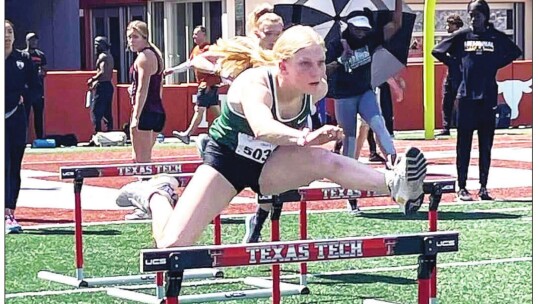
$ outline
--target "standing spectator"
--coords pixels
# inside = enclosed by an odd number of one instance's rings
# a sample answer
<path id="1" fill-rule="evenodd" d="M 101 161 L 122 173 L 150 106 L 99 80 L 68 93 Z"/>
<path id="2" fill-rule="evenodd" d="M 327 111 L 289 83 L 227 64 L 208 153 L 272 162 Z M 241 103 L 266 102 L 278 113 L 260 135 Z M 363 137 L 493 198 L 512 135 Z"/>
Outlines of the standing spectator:
<path id="1" fill-rule="evenodd" d="M 114 87 L 112 83 L 112 79 L 114 64 L 114 59 L 110 51 L 110 45 L 106 37 L 102 36 L 97 36 L 94 40 L 94 45 L 95 51 L 98 57 L 96 63 L 96 74 L 90 78 L 89 78 L 87 82 L 89 90 L 96 90 L 91 105 L 91 117 L 95 133 L 102 131 L 102 120 L 104 119 L 107 127 L 107 131 L 111 131 L 113 128 L 112 105 L 112 100 L 114 91 Z"/>
<path id="2" fill-rule="evenodd" d="M 344 133 L 343 144 L 343 155 L 354 158 L 356 145 L 357 121 L 357 113 L 365 120 L 377 135 L 377 139 L 387 161 L 392 166 L 396 158 L 396 151 L 391 137 L 386 128 L 383 116 L 371 84 L 371 77 L 372 57 L 376 48 L 392 37 L 402 25 L 402 0 L 396 0 L 396 8 L 394 12 L 392 21 L 385 25 L 381 31 L 372 29 L 372 18 L 371 11 L 356 12 L 347 16 L 347 27 L 340 37 L 329 42 L 327 46 L 326 59 L 329 89 L 328 97 L 335 98 L 335 110 L 337 122 L 343 129 Z M 353 215 L 357 214 L 357 200 L 349 200 L 350 210 Z"/>
<path id="3" fill-rule="evenodd" d="M 13 24 L 9 21 L 5 19 L 5 102 L 4 106 L 5 112 L 5 218 L 5 233 L 15 233 L 22 232 L 22 228 L 15 218 L 15 210 L 21 186 L 21 165 L 26 145 L 27 131 L 27 120 L 23 102 L 23 94 L 27 87 L 29 92 L 34 92 L 38 91 L 40 84 L 31 59 L 28 53 L 17 50 L 13 48 L 15 37 Z"/>
<path id="4" fill-rule="evenodd" d="M 28 90 L 24 95 L 24 104 L 26 112 L 27 120 L 29 119 L 31 109 L 33 109 L 34 121 L 34 126 L 36 138 L 40 139 L 44 138 L 43 124 L 44 106 L 44 78 L 46 74 L 46 68 L 47 62 L 45 54 L 40 50 L 38 48 L 39 38 L 36 33 L 28 33 L 26 36 L 26 42 L 27 48 L 22 52 L 26 52 L 33 62 L 35 72 L 38 76 L 39 80 L 39 85 L 35 88 L 35 92 Z"/>
<path id="5" fill-rule="evenodd" d="M 160 50 L 152 43 L 148 39 L 148 29 L 147 24 L 141 21 L 136 20 L 128 23 L 127 34 L 127 38 L 129 47 L 133 52 L 137 52 L 137 57 L 131 68 L 131 72 L 132 84 L 130 89 L 133 107 L 130 125 L 130 129 L 132 144 L 132 156 L 134 161 L 138 163 L 146 163 L 151 162 L 152 149 L 155 143 L 158 134 L 164 127 L 166 115 L 162 102 L 162 94 L 163 58 Z"/>
<path id="6" fill-rule="evenodd" d="M 336 39 L 329 42 L 326 59 L 329 78 L 329 97 L 335 98 L 335 106 L 337 123 L 344 128 L 345 137 L 343 141 L 343 154 L 350 157 L 355 157 L 355 148 L 357 120 L 355 115 L 359 114 L 367 122 L 377 135 L 381 147 L 387 160 L 389 155 L 395 157 L 396 153 L 391 136 L 386 129 L 384 120 L 374 92 L 371 86 L 371 72 L 372 56 L 376 48 L 392 37 L 401 26 L 401 0 L 397 0 L 393 21 L 386 25 L 384 32 L 373 30 L 368 16 L 360 15 L 350 15 L 347 20 L 347 28 L 342 35 L 342 39 Z"/>
<path id="7" fill-rule="evenodd" d="M 113 125 L 112 108 L 112 99 L 114 92 L 114 87 L 112 83 L 112 79 L 114 64 L 114 59 L 110 51 L 111 46 L 107 40 L 107 37 L 97 36 L 94 40 L 94 49 L 98 57 L 96 64 L 96 74 L 87 80 L 89 90 L 96 90 L 90 106 L 90 115 L 95 133 L 101 132 L 101 123 L 103 119 L 107 127 L 107 131 L 111 131 L 114 127 Z"/>
<path id="8" fill-rule="evenodd" d="M 505 34 L 495 29 L 493 24 L 489 22 L 490 8 L 484 0 L 475 0 L 468 3 L 468 11 L 470 18 L 470 27 L 456 32 L 436 45 L 432 53 L 438 60 L 446 64 L 457 58 L 462 74 L 462 79 L 457 93 L 458 105 L 457 151 L 458 193 L 458 198 L 463 201 L 471 201 L 472 197 L 466 187 L 472 140 L 474 130 L 478 130 L 479 153 L 480 189 L 478 195 L 481 200 L 493 200 L 486 189 L 491 159 L 491 152 L 494 136 L 498 89 L 496 81 L 497 71 L 521 56 L 522 52 Z"/>
<path id="9" fill-rule="evenodd" d="M 205 110 L 208 109 L 215 117 L 219 116 L 220 110 L 218 91 L 218 86 L 221 82 L 220 76 L 208 73 L 204 73 L 195 69 L 195 75 L 198 85 L 197 102 L 194 108 L 195 113 L 187 129 L 183 132 L 173 131 L 173 135 L 179 139 L 185 144 L 190 144 L 190 136 L 195 129 L 202 121 Z M 207 40 L 206 29 L 204 26 L 198 25 L 193 32 L 193 40 L 196 45 L 192 51 L 189 59 L 191 60 L 198 55 L 209 50 L 210 44 Z M 181 65 L 165 70 L 164 74 L 167 75 L 171 74 L 175 72 L 185 71 L 189 66 Z"/>
<path id="10" fill-rule="evenodd" d="M 454 105 L 457 94 L 458 88 L 461 82 L 462 77 L 460 69 L 460 62 L 458 58 L 452 58 L 445 62 L 448 68 L 443 88 L 442 119 L 443 117 L 443 130 L 436 136 L 449 136 L 454 114 Z M 457 31 L 463 26 L 463 22 L 458 14 L 450 14 L 446 20 L 447 23 L 446 28 L 447 32 L 451 34 Z"/>

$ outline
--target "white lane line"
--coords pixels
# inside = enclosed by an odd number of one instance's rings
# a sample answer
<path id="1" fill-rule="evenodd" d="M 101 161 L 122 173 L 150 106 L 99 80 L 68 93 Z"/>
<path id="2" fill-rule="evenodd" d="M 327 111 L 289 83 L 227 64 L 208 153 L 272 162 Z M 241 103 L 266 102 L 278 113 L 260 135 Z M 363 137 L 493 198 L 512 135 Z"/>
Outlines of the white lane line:
<path id="1" fill-rule="evenodd" d="M 510 263 L 532 261 L 532 257 L 522 257 L 518 258 L 511 258 L 495 259 L 475 261 L 445 263 L 437 264 L 437 268 L 467 267 L 497 264 Z M 388 272 L 408 270 L 416 270 L 418 267 L 418 265 L 409 265 L 407 266 L 387 267 L 375 268 L 371 269 L 353 270 L 339 271 L 328 273 L 314 274 L 315 277 L 331 275 L 359 274 L 367 273 Z"/>
<path id="2" fill-rule="evenodd" d="M 387 267 L 342 271 L 326 272 L 315 274 L 308 274 L 308 277 L 320 277 L 353 274 L 360 274 L 384 272 L 389 272 L 409 270 L 414 270 L 418 268 L 418 265 L 407 265 L 409 266 Z M 532 257 L 520 257 L 518 258 L 511 258 L 495 259 L 463 262 L 443 263 L 437 264 L 437 268 L 467 267 L 487 265 L 509 263 L 523 262 L 532 261 Z M 5 295 L 6 298 L 35 297 L 40 296 L 47 296 L 73 294 L 77 293 L 104 292 L 109 288 L 92 288 L 90 289 L 80 289 L 51 291 L 27 292 L 8 294 Z M 220 284 L 230 284 L 243 282 L 245 278 L 240 278 L 236 279 L 203 280 L 195 282 L 187 282 L 182 286 L 194 286 Z M 137 286 L 129 286 L 121 287 L 126 289 L 149 288 L 153 288 L 153 285 L 139 285 Z M 283 279 L 293 279 L 298 277 L 298 275 L 285 275 L 280 277 Z M 269 277 L 262 277 L 262 279 L 272 279 Z"/>
<path id="3" fill-rule="evenodd" d="M 526 211 L 530 211 L 532 210 L 532 206 L 530 207 L 523 207 L 509 208 L 489 209 L 484 210 L 480 209 L 476 210 L 466 211 L 468 213 L 502 213 L 507 212 Z"/>
<path id="4" fill-rule="evenodd" d="M 129 221 L 119 220 L 117 221 L 87 222 L 82 224 L 84 226 L 112 225 L 119 224 L 146 224 L 151 223 L 151 220 L 133 220 Z M 24 230 L 38 230 L 56 228 L 65 228 L 74 227 L 74 223 L 65 223 L 61 224 L 50 224 L 27 226 L 23 226 Z M 458 202 L 442 203 L 438 206 L 452 206 L 475 205 L 493 204 L 493 201 L 473 201 L 469 202 Z M 518 211 L 514 209 L 530 210 L 530 208 L 522 207 L 518 207 L 516 208 L 511 208 L 489 209 L 484 210 L 480 209 L 475 211 L 474 212 L 502 212 L 509 211 L 507 212 Z M 312 210 L 306 211 L 310 214 L 336 213 L 349 211 L 345 208 L 339 209 Z M 364 211 L 372 211 L 389 209 L 393 209 L 397 208 L 397 204 L 396 206 L 381 206 L 359 207 Z M 253 213 L 245 213 L 243 214 L 235 214 L 223 215 L 221 219 L 227 219 L 244 218 Z M 284 215 L 297 215 L 299 211 L 286 211 L 281 213 Z M 532 200 L 532 198 L 519 198 L 518 200 Z M 426 203 L 421 210 L 425 210 L 428 207 Z M 473 211 L 463 211 L 471 214 Z M 530 204 L 529 201 L 523 204 Z M 107 212 L 105 209 L 103 212 Z"/>

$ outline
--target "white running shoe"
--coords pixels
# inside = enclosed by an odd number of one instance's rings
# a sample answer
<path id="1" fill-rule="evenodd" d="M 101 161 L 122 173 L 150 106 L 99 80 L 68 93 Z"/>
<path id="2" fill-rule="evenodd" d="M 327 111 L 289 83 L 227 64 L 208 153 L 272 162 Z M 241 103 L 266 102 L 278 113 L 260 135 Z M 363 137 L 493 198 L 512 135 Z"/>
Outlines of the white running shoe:
<path id="1" fill-rule="evenodd" d="M 146 185 L 145 181 L 140 180 L 142 181 L 137 181 L 129 183 L 123 186 L 120 190 L 120 192 L 116 200 L 116 204 L 120 207 L 131 207 L 132 205 L 130 199 L 133 199 L 135 195 L 139 195 L 144 192 L 142 191 L 141 191 Z"/>
<path id="2" fill-rule="evenodd" d="M 22 227 L 17 221 L 13 215 L 6 215 L 5 218 L 5 232 L 6 234 L 19 233 L 23 231 Z"/>
<path id="3" fill-rule="evenodd" d="M 427 171 L 427 162 L 422 152 L 417 148 L 411 146 L 405 153 L 396 163 L 393 169 L 386 172 L 386 182 L 390 190 L 392 199 L 399 205 L 402 212 L 407 215 L 416 213 L 421 206 L 423 202 L 424 195 L 423 186 Z"/>
<path id="4" fill-rule="evenodd" d="M 157 192 L 162 195 L 166 197 L 173 206 L 175 205 L 178 199 L 176 192 L 180 185 L 178 179 L 173 176 L 166 174 L 161 174 L 155 176 L 146 182 L 150 189 L 150 193 L 147 193 L 149 197 L 153 192 Z"/>
<path id="5" fill-rule="evenodd" d="M 245 235 L 242 242 L 243 244 L 254 243 L 249 241 L 252 240 L 254 230 L 256 223 L 256 214 L 254 214 L 250 216 L 246 216 L 245 221 Z M 258 242 L 258 238 L 257 236 L 257 241 L 254 242 Z"/>
<path id="6" fill-rule="evenodd" d="M 173 207 L 175 205 L 178 199 L 176 192 L 179 186 L 178 180 L 173 176 L 165 174 L 157 175 L 146 181 L 140 181 L 131 183 L 126 185 L 120 190 L 120 194 L 116 201 L 117 205 L 121 207 L 134 207 L 139 210 L 148 215 L 148 219 L 152 217 L 150 215 L 149 200 L 152 194 L 157 193 L 167 198 Z"/>
<path id="7" fill-rule="evenodd" d="M 134 209 L 133 213 L 128 214 L 125 216 L 125 220 L 143 220 L 152 219 L 152 218 L 151 214 L 146 213 L 143 211 L 139 209 Z"/>

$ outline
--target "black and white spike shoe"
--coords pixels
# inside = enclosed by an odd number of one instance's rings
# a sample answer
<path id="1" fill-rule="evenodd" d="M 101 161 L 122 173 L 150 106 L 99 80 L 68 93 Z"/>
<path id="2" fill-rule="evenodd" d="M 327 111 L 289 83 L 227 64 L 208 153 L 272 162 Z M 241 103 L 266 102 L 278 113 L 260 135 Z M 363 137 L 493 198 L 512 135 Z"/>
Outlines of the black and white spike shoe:
<path id="1" fill-rule="evenodd" d="M 424 196 L 423 185 L 427 172 L 427 162 L 423 154 L 418 148 L 410 147 L 400 159 L 396 163 L 392 170 L 386 172 L 386 181 L 391 193 L 392 198 L 400 207 L 403 213 L 407 215 L 416 213 L 423 203 Z"/>

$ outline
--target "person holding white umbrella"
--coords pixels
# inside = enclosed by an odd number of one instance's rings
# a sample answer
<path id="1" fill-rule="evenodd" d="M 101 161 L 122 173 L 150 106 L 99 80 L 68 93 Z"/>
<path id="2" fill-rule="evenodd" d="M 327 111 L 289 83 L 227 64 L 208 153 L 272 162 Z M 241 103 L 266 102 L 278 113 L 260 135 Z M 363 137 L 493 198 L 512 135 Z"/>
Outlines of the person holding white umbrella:
<path id="1" fill-rule="evenodd" d="M 342 38 L 330 41 L 327 46 L 327 71 L 329 79 L 329 92 L 328 97 L 335 98 L 335 109 L 337 122 L 344 129 L 343 150 L 343 155 L 355 157 L 355 145 L 357 126 L 356 114 L 359 114 L 369 125 L 375 134 L 389 166 L 394 164 L 396 152 L 392 138 L 385 126 L 385 121 L 372 86 L 371 75 L 372 77 L 371 66 L 375 49 L 392 37 L 401 26 L 401 0 L 396 0 L 396 8 L 392 22 L 385 25 L 382 34 L 373 28 L 371 24 L 369 11 L 352 13 L 347 19 L 347 28 L 342 34 Z M 352 213 L 358 210 L 355 200 L 349 201 Z"/>

